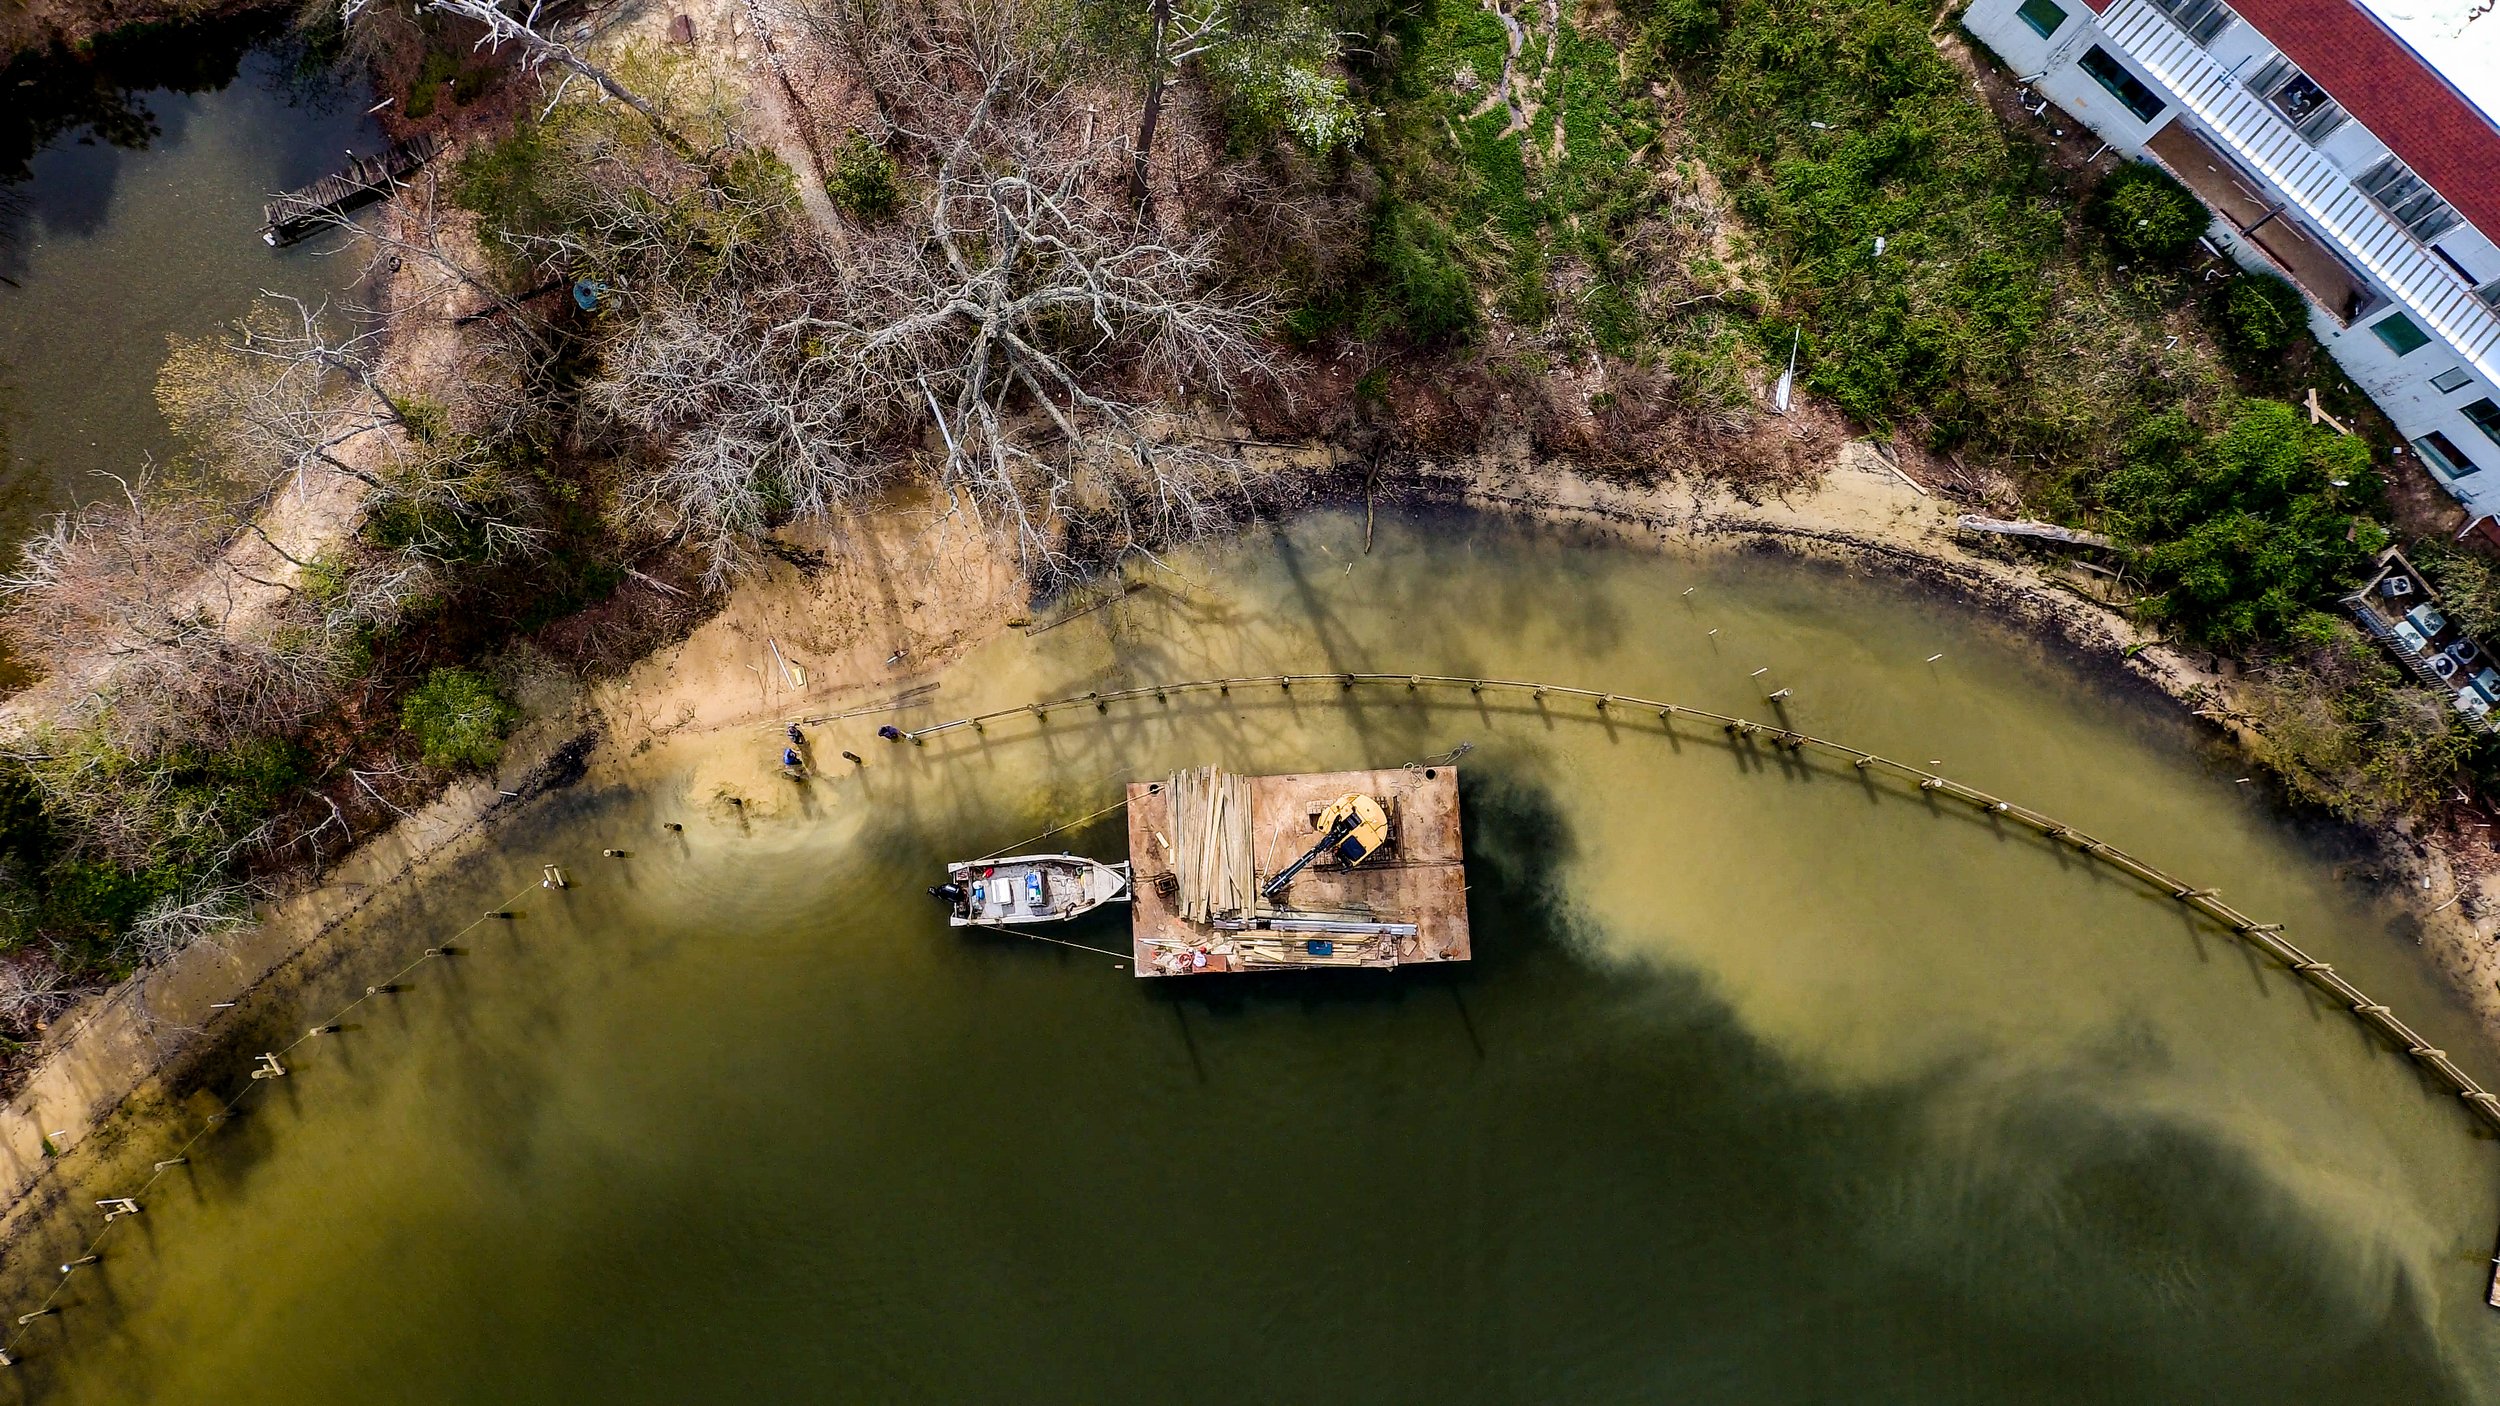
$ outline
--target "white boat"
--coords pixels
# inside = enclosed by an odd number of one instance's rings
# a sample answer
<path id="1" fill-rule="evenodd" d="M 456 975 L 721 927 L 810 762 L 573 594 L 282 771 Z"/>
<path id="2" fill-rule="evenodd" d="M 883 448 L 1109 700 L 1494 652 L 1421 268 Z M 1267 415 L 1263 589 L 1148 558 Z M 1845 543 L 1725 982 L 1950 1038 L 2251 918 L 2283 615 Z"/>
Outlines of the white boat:
<path id="1" fill-rule="evenodd" d="M 1129 901 L 1131 879 L 1129 863 L 1107 864 L 1081 855 L 1051 854 L 959 862 L 948 865 L 947 881 L 929 891 L 949 904 L 949 926 L 1002 926 L 1068 920 L 1111 902 Z"/>

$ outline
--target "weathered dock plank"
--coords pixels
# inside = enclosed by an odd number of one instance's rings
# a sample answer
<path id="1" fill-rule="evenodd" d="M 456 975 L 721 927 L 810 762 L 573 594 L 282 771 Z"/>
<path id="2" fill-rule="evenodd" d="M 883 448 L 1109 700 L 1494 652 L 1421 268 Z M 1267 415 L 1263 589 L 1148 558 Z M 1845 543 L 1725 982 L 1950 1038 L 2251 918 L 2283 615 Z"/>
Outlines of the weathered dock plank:
<path id="1" fill-rule="evenodd" d="M 2108 549 L 2114 546 L 2112 539 L 2105 535 L 2031 520 L 2005 520 L 1974 514 L 1962 514 L 1957 519 L 1958 530 L 1996 535 L 2024 536 L 2073 545 Z"/>
<path id="2" fill-rule="evenodd" d="M 276 195 L 265 204 L 262 237 L 271 246 L 281 246 L 302 239 L 334 218 L 389 196 L 406 179 L 441 151 L 443 143 L 440 137 L 428 132 L 373 156 L 353 157 L 346 168 L 304 187 Z"/>

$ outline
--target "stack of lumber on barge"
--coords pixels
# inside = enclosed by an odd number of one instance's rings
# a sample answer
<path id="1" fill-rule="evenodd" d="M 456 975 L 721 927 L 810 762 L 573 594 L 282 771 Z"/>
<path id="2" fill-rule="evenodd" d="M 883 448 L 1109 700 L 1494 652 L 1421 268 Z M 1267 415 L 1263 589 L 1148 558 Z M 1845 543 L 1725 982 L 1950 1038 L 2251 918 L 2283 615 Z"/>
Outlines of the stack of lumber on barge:
<path id="1" fill-rule="evenodd" d="M 441 151 L 444 142 L 437 134 L 424 133 L 372 157 L 352 157 L 347 168 L 297 190 L 280 194 L 265 203 L 262 238 L 273 247 L 297 242 L 336 217 L 388 197 L 411 175 Z"/>
<path id="2" fill-rule="evenodd" d="M 1250 909 L 1254 893 L 1249 778 L 1204 767 L 1171 775 L 1163 792 L 1169 801 L 1174 910 L 1190 924 L 1211 924 L 1218 915 L 1237 915 Z"/>
<path id="3" fill-rule="evenodd" d="M 1398 965 L 1468 959 L 1471 953 L 1466 912 L 1456 772 L 1447 767 L 1246 777 L 1204 767 L 1129 786 L 1127 812 L 1134 883 L 1132 917 L 1133 971 L 1140 977 Z M 1271 902 L 1261 888 L 1296 864 L 1322 837 L 1321 818 L 1349 793 L 1376 799 L 1391 817 L 1390 841 L 1355 864 L 1328 858 L 1303 868 Z"/>

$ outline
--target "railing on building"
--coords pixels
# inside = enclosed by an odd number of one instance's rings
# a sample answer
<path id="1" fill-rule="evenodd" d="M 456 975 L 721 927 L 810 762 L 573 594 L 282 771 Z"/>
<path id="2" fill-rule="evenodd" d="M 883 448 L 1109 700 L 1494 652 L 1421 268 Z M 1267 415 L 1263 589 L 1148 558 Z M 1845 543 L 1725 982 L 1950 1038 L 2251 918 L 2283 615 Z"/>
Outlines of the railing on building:
<path id="1" fill-rule="evenodd" d="M 2233 155 L 2286 194 L 2297 212 L 2384 287 L 2410 313 L 2466 357 L 2484 377 L 2500 382 L 2500 315 L 2361 191 L 2231 73 L 2146 0 L 2121 0 L 2100 17 L 2102 30 L 2133 61 L 2168 89 L 2198 127 L 2211 132 Z"/>

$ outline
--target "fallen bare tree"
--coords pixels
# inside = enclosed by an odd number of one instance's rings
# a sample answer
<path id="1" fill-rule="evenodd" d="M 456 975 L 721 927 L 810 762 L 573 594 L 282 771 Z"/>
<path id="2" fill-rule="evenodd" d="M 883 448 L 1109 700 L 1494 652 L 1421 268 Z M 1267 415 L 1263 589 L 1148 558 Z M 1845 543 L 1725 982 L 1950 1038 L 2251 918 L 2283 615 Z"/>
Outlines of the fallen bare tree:
<path id="1" fill-rule="evenodd" d="M 131 965 L 141 967 L 161 964 L 197 941 L 235 934 L 252 925 L 257 891 L 247 884 L 214 878 L 188 892 L 168 895 L 147 906 L 122 936 L 119 946 Z"/>
<path id="2" fill-rule="evenodd" d="M 375 473 L 343 456 L 349 445 L 385 429 L 412 430 L 408 407 L 384 385 L 378 367 L 380 325 L 341 330 L 328 308 L 273 293 L 219 335 L 177 339 L 157 383 L 158 404 L 204 468 L 238 488 L 254 506 L 317 475 L 337 474 L 376 486 Z"/>
<path id="3" fill-rule="evenodd" d="M 585 80 L 607 99 L 623 104 L 647 122 L 654 133 L 683 155 L 694 157 L 697 148 L 660 108 L 606 65 L 591 60 L 581 43 L 558 35 L 546 18 L 546 5 L 534 0 L 518 13 L 495 0 L 424 0 L 422 8 L 464 20 L 480 28 L 476 48 L 493 52 L 509 45 L 518 50 L 522 69 L 536 72 L 552 66 L 562 74 L 555 101 L 561 101 L 566 88 L 576 79 Z M 368 0 L 343 0 L 342 13 L 345 24 L 352 30 L 368 7 Z"/>
<path id="4" fill-rule="evenodd" d="M 56 952 L 21 949 L 0 955 L 0 1031 L 20 1040 L 32 1035 L 93 987 L 74 981 L 65 972 Z"/>
<path id="5" fill-rule="evenodd" d="M 67 717 L 103 727 L 116 751 L 143 758 L 181 747 L 213 747 L 293 726 L 322 708 L 356 672 L 359 632 L 390 621 L 407 594 L 407 575 L 359 570 L 328 558 L 309 581 L 285 582 L 251 576 L 224 553 L 234 530 L 224 507 L 198 494 L 159 491 L 151 480 L 120 481 L 121 496 L 57 516 L 25 545 L 19 569 L 0 577 L 1 626 L 17 656 L 47 671 L 74 672 Z"/>
<path id="6" fill-rule="evenodd" d="M 642 523 L 701 549 L 715 585 L 751 557 L 760 534 L 779 521 L 822 513 L 892 483 L 919 447 L 933 439 L 936 485 L 951 503 L 1012 541 L 1037 578 L 1071 571 L 1079 556 L 1186 540 L 1240 510 L 1248 480 L 1240 463 L 1183 431 L 1191 397 L 1224 397 L 1244 377 L 1267 373 L 1264 298 L 1223 287 L 1215 234 L 1140 223 L 1124 195 L 1121 155 L 1088 115 L 1102 102 L 1049 71 L 1029 10 L 997 4 L 939 4 L 822 15 L 798 30 L 874 88 L 913 201 L 904 218 L 846 231 L 838 258 L 797 214 L 785 170 L 754 146 L 725 163 L 672 160 L 578 99 L 560 107 L 538 139 L 559 142 L 561 221 L 494 232 L 544 265 L 616 268 L 620 311 L 585 402 L 607 422 L 644 442 L 618 498 Z"/>

